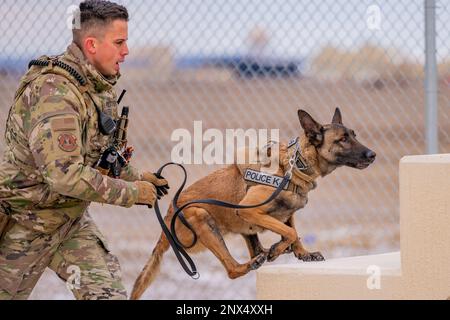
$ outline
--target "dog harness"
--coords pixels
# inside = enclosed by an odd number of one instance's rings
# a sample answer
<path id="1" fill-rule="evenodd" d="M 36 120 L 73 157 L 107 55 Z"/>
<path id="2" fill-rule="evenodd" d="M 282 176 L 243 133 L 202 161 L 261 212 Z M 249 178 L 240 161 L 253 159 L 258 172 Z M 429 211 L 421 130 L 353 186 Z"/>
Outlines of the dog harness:
<path id="1" fill-rule="evenodd" d="M 313 178 L 304 173 L 308 168 L 306 162 L 301 153 L 301 149 L 299 143 L 299 137 L 290 140 L 287 146 L 288 150 L 293 147 L 295 148 L 289 160 L 289 168 L 286 174 L 288 174 L 290 179 L 289 183 L 283 188 L 283 190 L 301 194 L 301 187 L 291 182 L 292 173 L 293 174 L 308 182 L 314 182 Z M 283 177 L 247 168 L 244 173 L 244 179 L 249 186 L 260 184 L 270 186 L 276 188 L 280 186 Z M 271 142 L 262 149 L 267 149 L 276 143 Z"/>

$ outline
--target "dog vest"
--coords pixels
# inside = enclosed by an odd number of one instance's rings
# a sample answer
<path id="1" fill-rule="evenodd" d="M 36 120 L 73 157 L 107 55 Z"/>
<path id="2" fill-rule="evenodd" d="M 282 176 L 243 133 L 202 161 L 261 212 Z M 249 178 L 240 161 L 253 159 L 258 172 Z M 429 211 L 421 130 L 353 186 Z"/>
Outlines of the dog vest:
<path id="1" fill-rule="evenodd" d="M 249 168 L 244 171 L 244 179 L 249 186 L 258 184 L 270 186 L 274 188 L 278 188 L 282 181 L 283 177 L 263 172 Z M 295 174 L 304 180 L 311 183 L 315 180 L 303 172 L 308 169 L 306 162 L 302 156 L 300 146 L 299 148 L 298 143 L 299 137 L 289 140 L 287 148 L 289 149 L 294 146 L 298 147 L 297 148 L 294 162 L 294 165 L 292 169 Z M 289 183 L 285 186 L 283 190 L 290 191 L 301 195 L 301 187 L 289 181 Z M 269 145 L 265 146 L 263 149 L 270 148 L 273 143 L 272 141 Z"/>

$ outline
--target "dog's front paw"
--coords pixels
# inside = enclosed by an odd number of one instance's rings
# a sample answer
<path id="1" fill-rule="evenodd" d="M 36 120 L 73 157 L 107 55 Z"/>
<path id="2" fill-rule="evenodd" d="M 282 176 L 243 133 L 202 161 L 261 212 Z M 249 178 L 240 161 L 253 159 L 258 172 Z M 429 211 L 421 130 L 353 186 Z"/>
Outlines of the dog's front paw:
<path id="1" fill-rule="evenodd" d="M 267 261 L 269 262 L 273 262 L 275 259 L 279 257 L 280 253 L 277 253 L 278 249 L 277 251 L 278 246 L 277 244 L 273 244 L 270 249 L 267 257 Z"/>
<path id="2" fill-rule="evenodd" d="M 309 253 L 309 252 L 307 253 L 298 255 L 297 258 L 301 260 L 306 262 L 319 261 L 324 261 L 325 259 L 321 253 L 319 252 L 315 252 Z"/>
<path id="3" fill-rule="evenodd" d="M 283 254 L 288 254 L 293 252 L 294 251 L 292 245 L 288 246 L 284 251 Z"/>
<path id="4" fill-rule="evenodd" d="M 253 260 L 250 265 L 251 270 L 255 270 L 262 266 L 265 261 L 266 261 L 268 254 L 267 252 L 263 252 L 259 254 L 253 259 Z"/>

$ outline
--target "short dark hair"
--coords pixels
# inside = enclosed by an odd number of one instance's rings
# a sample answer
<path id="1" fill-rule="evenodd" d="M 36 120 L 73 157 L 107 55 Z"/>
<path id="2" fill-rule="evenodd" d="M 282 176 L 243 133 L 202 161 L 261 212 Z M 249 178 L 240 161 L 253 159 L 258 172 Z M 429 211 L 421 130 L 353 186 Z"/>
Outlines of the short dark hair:
<path id="1" fill-rule="evenodd" d="M 105 27 L 115 20 L 122 20 L 129 21 L 129 15 L 127 9 L 123 6 L 109 1 L 99 0 L 85 0 L 79 4 L 79 16 L 80 28 L 73 28 L 73 41 L 81 47 L 83 38 L 90 33 L 97 32 L 97 33 L 101 32 L 101 29 Z"/>

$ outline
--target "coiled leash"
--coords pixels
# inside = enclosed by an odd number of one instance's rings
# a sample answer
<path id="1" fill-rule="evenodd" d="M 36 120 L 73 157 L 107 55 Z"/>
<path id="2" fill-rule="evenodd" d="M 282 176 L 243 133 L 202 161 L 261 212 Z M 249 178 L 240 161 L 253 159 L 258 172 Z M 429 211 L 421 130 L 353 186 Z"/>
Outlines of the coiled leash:
<path id="1" fill-rule="evenodd" d="M 197 236 L 193 228 L 185 218 L 182 210 L 188 206 L 194 204 L 207 204 L 234 209 L 249 209 L 262 206 L 270 202 L 276 198 L 289 182 L 292 176 L 292 164 L 280 184 L 269 198 L 259 204 L 253 205 L 242 205 L 234 204 L 214 199 L 203 199 L 191 201 L 186 203 L 179 208 L 177 204 L 179 197 L 185 186 L 187 179 L 187 173 L 185 168 L 181 164 L 170 162 L 162 166 L 155 175 L 161 177 L 162 172 L 167 166 L 174 165 L 178 166 L 183 170 L 184 174 L 183 182 L 177 191 L 172 201 L 172 205 L 175 211 L 170 224 L 170 230 L 168 229 L 163 220 L 157 200 L 155 202 L 155 211 L 159 222 L 165 235 L 169 242 L 176 256 L 186 273 L 194 279 L 199 279 L 199 274 L 193 261 L 185 249 L 193 248 L 197 241 Z M 193 234 L 193 242 L 188 246 L 182 244 L 176 234 L 175 225 L 177 217 Z"/>

